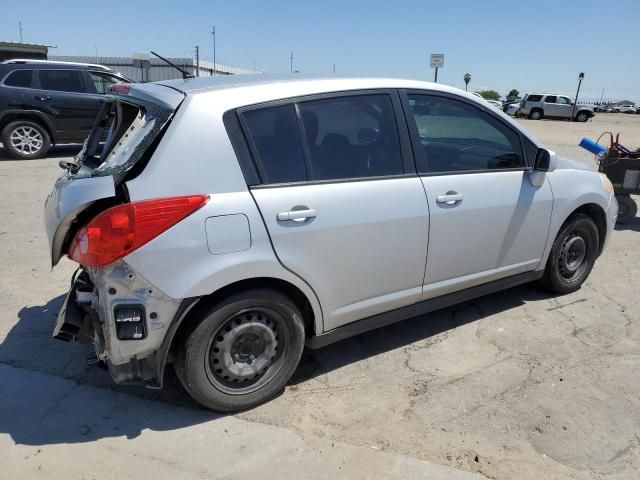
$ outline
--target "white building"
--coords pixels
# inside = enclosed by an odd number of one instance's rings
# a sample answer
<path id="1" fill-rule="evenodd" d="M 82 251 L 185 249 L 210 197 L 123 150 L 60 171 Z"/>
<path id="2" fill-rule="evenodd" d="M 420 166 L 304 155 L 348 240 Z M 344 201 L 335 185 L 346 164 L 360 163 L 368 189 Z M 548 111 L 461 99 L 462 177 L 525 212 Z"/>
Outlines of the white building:
<path id="1" fill-rule="evenodd" d="M 69 56 L 49 55 L 47 60 L 100 64 L 119 72 L 126 77 L 139 82 L 148 82 L 181 78 L 180 72 L 158 58 L 152 57 L 146 63 L 132 57 L 76 56 Z M 216 62 L 215 67 L 215 75 L 243 74 L 260 73 L 249 69 L 235 67 Z M 167 58 L 171 62 L 195 76 L 197 68 L 195 58 Z M 211 76 L 213 72 L 213 62 L 200 61 L 199 76 Z"/>

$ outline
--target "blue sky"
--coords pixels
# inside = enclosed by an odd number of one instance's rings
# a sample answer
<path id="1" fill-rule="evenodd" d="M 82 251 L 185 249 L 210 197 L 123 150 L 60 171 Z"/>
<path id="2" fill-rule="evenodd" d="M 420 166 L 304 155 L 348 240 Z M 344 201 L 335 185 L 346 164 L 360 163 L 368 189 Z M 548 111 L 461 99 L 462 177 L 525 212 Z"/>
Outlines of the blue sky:
<path id="1" fill-rule="evenodd" d="M 640 100 L 640 0 L 578 0 L 521 2 L 516 0 L 474 1 L 379 1 L 375 0 L 271 1 L 119 1 L 95 2 L 68 0 L 53 1 L 33 0 L 26 1 L 0 0 L 0 40 L 19 40 L 18 21 L 24 22 L 24 41 L 56 44 L 55 55 L 95 55 L 95 44 L 101 56 L 130 56 L 133 52 L 154 50 L 167 56 L 190 56 L 196 43 L 200 45 L 202 57 L 210 59 L 212 55 L 211 25 L 216 25 L 218 61 L 250 68 L 255 64 L 270 73 L 289 72 L 289 54 L 294 51 L 294 68 L 306 73 L 330 73 L 334 63 L 338 74 L 380 75 L 433 80 L 433 72 L 428 66 L 429 53 L 445 53 L 445 67 L 439 71 L 439 82 L 464 88 L 462 77 L 467 72 L 472 74 L 471 89 L 494 88 L 504 95 L 513 87 L 525 93 L 536 89 L 570 94 L 576 90 L 578 72 L 586 72 L 582 90 L 584 97 L 599 98 L 603 87 L 607 98 Z M 631 28 L 617 29 L 622 24 Z"/>

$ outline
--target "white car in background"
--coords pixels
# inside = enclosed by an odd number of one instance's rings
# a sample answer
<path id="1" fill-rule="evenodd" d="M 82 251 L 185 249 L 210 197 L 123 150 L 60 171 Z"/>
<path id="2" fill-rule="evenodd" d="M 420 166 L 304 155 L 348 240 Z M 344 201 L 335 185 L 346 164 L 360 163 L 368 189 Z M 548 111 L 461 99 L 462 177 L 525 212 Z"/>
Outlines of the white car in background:
<path id="1" fill-rule="evenodd" d="M 492 100 L 486 100 L 487 102 L 499 110 L 502 110 L 502 104 L 500 101 Z"/>
<path id="2" fill-rule="evenodd" d="M 636 113 L 636 106 L 634 105 L 622 105 L 616 110 L 619 111 L 621 113 Z"/>
<path id="3" fill-rule="evenodd" d="M 517 113 L 520 107 L 520 106 L 519 102 L 517 102 L 509 104 L 505 112 L 509 115 L 512 116 L 516 116 Z"/>

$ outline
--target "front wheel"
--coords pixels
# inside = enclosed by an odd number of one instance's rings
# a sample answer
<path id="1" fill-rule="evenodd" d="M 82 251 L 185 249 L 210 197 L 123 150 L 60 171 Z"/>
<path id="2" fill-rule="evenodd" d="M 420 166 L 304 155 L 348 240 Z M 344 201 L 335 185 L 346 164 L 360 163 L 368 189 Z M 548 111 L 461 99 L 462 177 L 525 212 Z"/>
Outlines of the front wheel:
<path id="1" fill-rule="evenodd" d="M 580 213 L 571 216 L 561 228 L 552 246 L 546 266 L 542 282 L 545 287 L 551 291 L 563 294 L 570 293 L 579 289 L 590 273 L 598 255 L 599 247 L 599 239 L 597 227 L 592 219 L 588 215 Z"/>
<path id="2" fill-rule="evenodd" d="M 282 390 L 298 365 L 304 346 L 304 322 L 299 309 L 293 302 L 279 292 L 266 289 L 254 289 L 233 295 L 200 314 L 176 357 L 176 372 L 181 382 L 190 395 L 202 405 L 216 411 L 229 412 L 247 409 L 258 405 L 272 398 Z"/>

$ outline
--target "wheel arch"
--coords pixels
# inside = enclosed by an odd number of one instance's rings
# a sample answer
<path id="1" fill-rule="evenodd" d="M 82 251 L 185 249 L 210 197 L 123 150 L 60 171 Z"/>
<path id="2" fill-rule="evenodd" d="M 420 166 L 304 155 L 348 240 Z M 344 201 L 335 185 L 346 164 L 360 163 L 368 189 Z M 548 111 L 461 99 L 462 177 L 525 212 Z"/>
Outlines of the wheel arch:
<path id="1" fill-rule="evenodd" d="M 598 231 L 599 247 L 598 256 L 602 253 L 607 235 L 607 220 L 605 210 L 599 205 L 595 203 L 585 203 L 573 210 L 566 218 L 563 222 L 563 226 L 573 215 L 580 213 L 588 215 L 595 223 Z"/>
<path id="2" fill-rule="evenodd" d="M 254 288 L 270 288 L 282 293 L 292 300 L 302 312 L 306 337 L 309 338 L 318 332 L 316 323 L 317 319 L 311 302 L 302 290 L 292 283 L 282 279 L 273 277 L 258 277 L 249 279 L 240 280 L 229 284 L 207 295 L 188 298 L 183 301 L 171 324 L 168 329 L 162 344 L 156 355 L 156 381 L 162 386 L 165 367 L 178 346 L 195 324 L 200 315 L 208 308 L 227 296 Z"/>
<path id="3" fill-rule="evenodd" d="M 55 133 L 55 129 L 48 118 L 40 112 L 32 110 L 9 110 L 0 114 L 0 132 L 2 132 L 7 125 L 12 122 L 21 120 L 30 121 L 37 123 L 46 130 L 49 135 L 52 145 L 56 143 Z"/>

